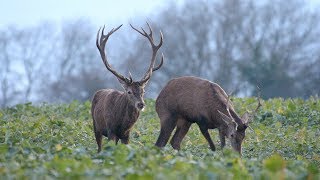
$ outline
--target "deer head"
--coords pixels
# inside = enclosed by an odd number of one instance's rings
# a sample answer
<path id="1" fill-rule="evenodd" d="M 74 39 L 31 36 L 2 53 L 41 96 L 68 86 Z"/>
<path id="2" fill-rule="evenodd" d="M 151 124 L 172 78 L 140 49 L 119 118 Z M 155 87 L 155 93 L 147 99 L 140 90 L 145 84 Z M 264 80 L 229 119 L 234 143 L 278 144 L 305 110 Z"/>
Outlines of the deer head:
<path id="1" fill-rule="evenodd" d="M 231 114 L 229 108 L 230 95 L 228 95 L 226 106 L 227 115 L 218 110 L 218 112 L 220 115 L 223 121 L 227 124 L 227 128 L 226 132 L 227 136 L 230 140 L 232 148 L 236 151 L 238 151 L 241 155 L 241 145 L 243 140 L 245 136 L 245 131 L 247 127 L 250 127 L 249 124 L 252 120 L 256 114 L 259 108 L 262 106 L 260 100 L 260 92 L 259 90 L 258 101 L 258 105 L 254 112 L 252 113 L 246 112 L 241 118 L 242 124 L 238 124 L 234 119 L 234 118 Z"/>
<path id="2" fill-rule="evenodd" d="M 118 80 L 124 89 L 126 95 L 133 106 L 140 110 L 144 108 L 145 104 L 143 99 L 145 86 L 148 82 L 153 72 L 157 70 L 162 66 L 164 57 L 163 54 L 160 62 L 158 66 L 154 68 L 157 52 L 162 45 L 163 41 L 163 36 L 160 30 L 160 41 L 158 45 L 155 44 L 153 39 L 152 30 L 149 24 L 147 23 L 149 30 L 149 34 L 141 27 L 142 31 L 140 31 L 135 28 L 130 24 L 133 29 L 148 39 L 151 45 L 152 49 L 152 53 L 151 62 L 148 69 L 143 78 L 139 81 L 133 81 L 132 77 L 130 73 L 128 78 L 115 71 L 111 66 L 108 61 L 105 51 L 105 46 L 108 39 L 111 35 L 119 29 L 123 25 L 121 25 L 114 29 L 110 30 L 105 36 L 104 31 L 105 27 L 103 27 L 100 34 L 101 27 L 98 31 L 96 41 L 96 45 L 100 53 L 103 62 L 108 70 L 114 75 L 115 75 Z"/>

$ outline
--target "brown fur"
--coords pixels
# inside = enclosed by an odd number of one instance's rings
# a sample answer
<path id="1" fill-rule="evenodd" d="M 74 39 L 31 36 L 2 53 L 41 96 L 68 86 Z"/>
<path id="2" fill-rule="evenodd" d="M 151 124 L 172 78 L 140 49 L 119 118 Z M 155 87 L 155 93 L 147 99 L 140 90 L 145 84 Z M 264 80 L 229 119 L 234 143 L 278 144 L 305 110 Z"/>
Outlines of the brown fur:
<path id="1" fill-rule="evenodd" d="M 102 135 L 108 137 L 108 139 L 113 140 L 117 143 L 119 138 L 123 144 L 128 144 L 129 140 L 129 134 L 132 127 L 137 120 L 139 116 L 139 111 L 134 104 L 130 102 L 128 95 L 126 93 L 111 89 L 103 89 L 96 92 L 92 101 L 92 107 L 91 111 L 93 120 L 94 130 L 95 135 L 98 146 L 98 152 L 101 152 Z"/>
<path id="2" fill-rule="evenodd" d="M 160 93 L 156 101 L 156 110 L 160 119 L 161 129 L 158 139 L 155 145 L 159 147 L 165 146 L 168 141 L 173 130 L 176 127 L 175 133 L 171 140 L 171 144 L 174 149 L 180 149 L 180 145 L 182 140 L 188 131 L 192 123 L 197 123 L 202 133 L 208 142 L 213 152 L 215 148 L 207 129 L 213 129 L 218 128 L 220 137 L 221 145 L 223 148 L 225 145 L 225 136 L 229 137 L 232 145 L 235 150 L 241 153 L 241 144 L 244 137 L 247 126 L 241 118 L 236 113 L 230 101 L 228 101 L 228 96 L 222 88 L 217 84 L 204 79 L 202 79 L 195 77 L 181 77 L 170 80 Z M 227 123 L 218 112 L 218 110 L 226 115 L 228 114 L 227 107 L 229 107 L 230 114 L 239 127 L 236 131 L 233 123 Z"/>
<path id="3" fill-rule="evenodd" d="M 152 49 L 152 55 L 149 67 L 143 78 L 139 81 L 133 81 L 131 75 L 127 78 L 115 71 L 108 62 L 105 50 L 106 43 L 109 37 L 123 25 L 114 28 L 106 34 L 104 34 L 105 27 L 99 29 L 97 34 L 96 45 L 100 53 L 103 62 L 108 70 L 117 77 L 118 80 L 126 92 L 123 92 L 111 89 L 103 89 L 96 92 L 93 98 L 91 111 L 92 115 L 95 136 L 98 147 L 98 152 L 101 151 L 103 135 L 116 142 L 116 145 L 120 139 L 122 143 L 127 144 L 129 143 L 129 135 L 132 127 L 139 117 L 139 111 L 143 109 L 145 105 L 143 98 L 145 85 L 148 83 L 153 72 L 157 70 L 162 66 L 164 57 L 163 54 L 159 65 L 154 68 L 157 53 L 163 42 L 163 36 L 160 31 L 160 41 L 158 45 L 154 44 L 152 30 L 149 24 L 147 23 L 150 33 L 147 33 L 143 28 L 141 32 L 130 24 L 133 29 L 143 36 L 147 38 L 151 45 Z"/>

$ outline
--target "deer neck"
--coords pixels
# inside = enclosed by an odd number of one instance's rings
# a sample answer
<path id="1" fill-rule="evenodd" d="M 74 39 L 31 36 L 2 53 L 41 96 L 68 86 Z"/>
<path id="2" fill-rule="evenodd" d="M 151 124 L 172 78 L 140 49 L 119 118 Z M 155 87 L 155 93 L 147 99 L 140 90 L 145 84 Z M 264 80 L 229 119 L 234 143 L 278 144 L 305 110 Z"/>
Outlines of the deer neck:
<path id="1" fill-rule="evenodd" d="M 123 104 L 123 107 L 126 107 L 122 109 L 127 112 L 123 112 L 123 114 L 125 114 L 129 116 L 129 118 L 134 118 L 131 116 L 136 116 L 136 114 L 139 114 L 139 111 L 131 101 L 126 93 L 123 93 L 119 100 L 120 101 L 122 102 L 119 104 Z"/>
<path id="2" fill-rule="evenodd" d="M 122 97 L 119 97 L 118 101 L 121 105 L 123 107 L 119 109 L 122 109 L 120 113 L 122 117 L 122 124 L 121 126 L 124 131 L 126 131 L 130 129 L 137 120 L 139 116 L 139 111 L 133 104 L 129 99 L 129 98 L 126 93 L 124 93 L 120 96 Z"/>

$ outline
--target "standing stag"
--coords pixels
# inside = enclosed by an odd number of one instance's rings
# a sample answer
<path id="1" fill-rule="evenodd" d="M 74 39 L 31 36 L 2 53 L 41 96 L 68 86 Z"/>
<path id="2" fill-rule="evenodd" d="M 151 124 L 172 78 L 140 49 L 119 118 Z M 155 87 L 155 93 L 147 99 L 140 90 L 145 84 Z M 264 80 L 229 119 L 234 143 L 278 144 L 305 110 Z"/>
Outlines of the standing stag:
<path id="1" fill-rule="evenodd" d="M 101 152 L 102 140 L 103 135 L 109 139 L 115 141 L 117 145 L 119 138 L 123 144 L 129 144 L 129 134 L 132 127 L 139 117 L 139 112 L 144 108 L 145 104 L 143 99 L 144 93 L 144 89 L 149 80 L 152 75 L 152 72 L 157 70 L 163 65 L 163 53 L 160 63 L 157 67 L 154 67 L 157 53 L 163 42 L 163 36 L 160 30 L 160 41 L 158 45 L 154 44 L 151 26 L 147 23 L 150 32 L 149 34 L 141 27 L 142 31 L 139 31 L 130 24 L 133 29 L 148 39 L 152 48 L 152 56 L 150 66 L 141 81 L 133 81 L 130 73 L 129 78 L 127 78 L 115 71 L 108 62 L 105 52 L 105 46 L 109 36 L 119 29 L 123 25 L 111 30 L 108 34 L 104 35 L 104 26 L 100 35 L 100 28 L 97 34 L 96 45 L 100 53 L 103 62 L 108 70 L 115 75 L 125 91 L 125 92 L 112 89 L 103 89 L 96 92 L 93 98 L 91 111 L 93 120 L 93 124 L 95 136 L 98 147 L 98 152 Z"/>
<path id="2" fill-rule="evenodd" d="M 170 80 L 160 93 L 156 101 L 156 110 L 160 119 L 161 129 L 158 139 L 155 145 L 159 147 L 164 147 L 167 143 L 175 126 L 176 130 L 170 142 L 173 148 L 179 150 L 181 142 L 188 131 L 192 123 L 197 123 L 202 133 L 208 142 L 211 150 L 215 151 L 215 147 L 207 129 L 213 129 L 218 128 L 222 149 L 225 145 L 225 136 L 230 139 L 232 148 L 241 154 L 241 144 L 245 136 L 245 131 L 249 124 L 251 118 L 253 118 L 254 114 L 245 113 L 241 118 L 236 114 L 227 94 L 225 92 L 218 84 L 196 77 L 181 77 Z M 254 112 L 256 113 L 261 105 L 259 97 L 258 99 L 258 106 Z"/>

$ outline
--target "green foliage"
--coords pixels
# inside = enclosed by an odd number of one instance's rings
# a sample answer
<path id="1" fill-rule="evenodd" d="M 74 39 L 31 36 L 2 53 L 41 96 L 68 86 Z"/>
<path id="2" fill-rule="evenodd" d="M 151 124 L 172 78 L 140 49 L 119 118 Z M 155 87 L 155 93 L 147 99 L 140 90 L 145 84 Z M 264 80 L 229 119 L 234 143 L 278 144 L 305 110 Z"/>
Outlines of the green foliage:
<path id="1" fill-rule="evenodd" d="M 76 101 L 70 104 L 54 105 L 43 104 L 39 106 L 34 106 L 30 103 L 0 110 L 0 176 L 4 179 L 35 179 L 69 178 L 86 179 L 90 178 L 127 179 L 320 179 L 320 153 L 320 101 L 317 97 L 306 100 L 298 99 L 280 99 L 263 100 L 263 105 L 251 124 L 254 132 L 248 129 L 243 146 L 243 153 L 242 158 L 228 146 L 222 150 L 218 148 L 217 152 L 212 152 L 197 126 L 193 125 L 182 143 L 182 147 L 180 151 L 173 150 L 169 144 L 161 150 L 153 146 L 160 131 L 159 119 L 154 109 L 154 100 L 146 100 L 147 106 L 132 130 L 129 145 L 116 145 L 104 138 L 102 153 L 96 154 L 97 148 L 93 133 L 92 121 L 90 113 L 90 102 L 80 103 Z M 254 111 L 257 101 L 253 98 L 233 98 L 234 105 L 241 116 L 245 111 Z M 217 130 L 211 130 L 211 135 L 217 147 L 219 147 L 219 143 Z"/>

